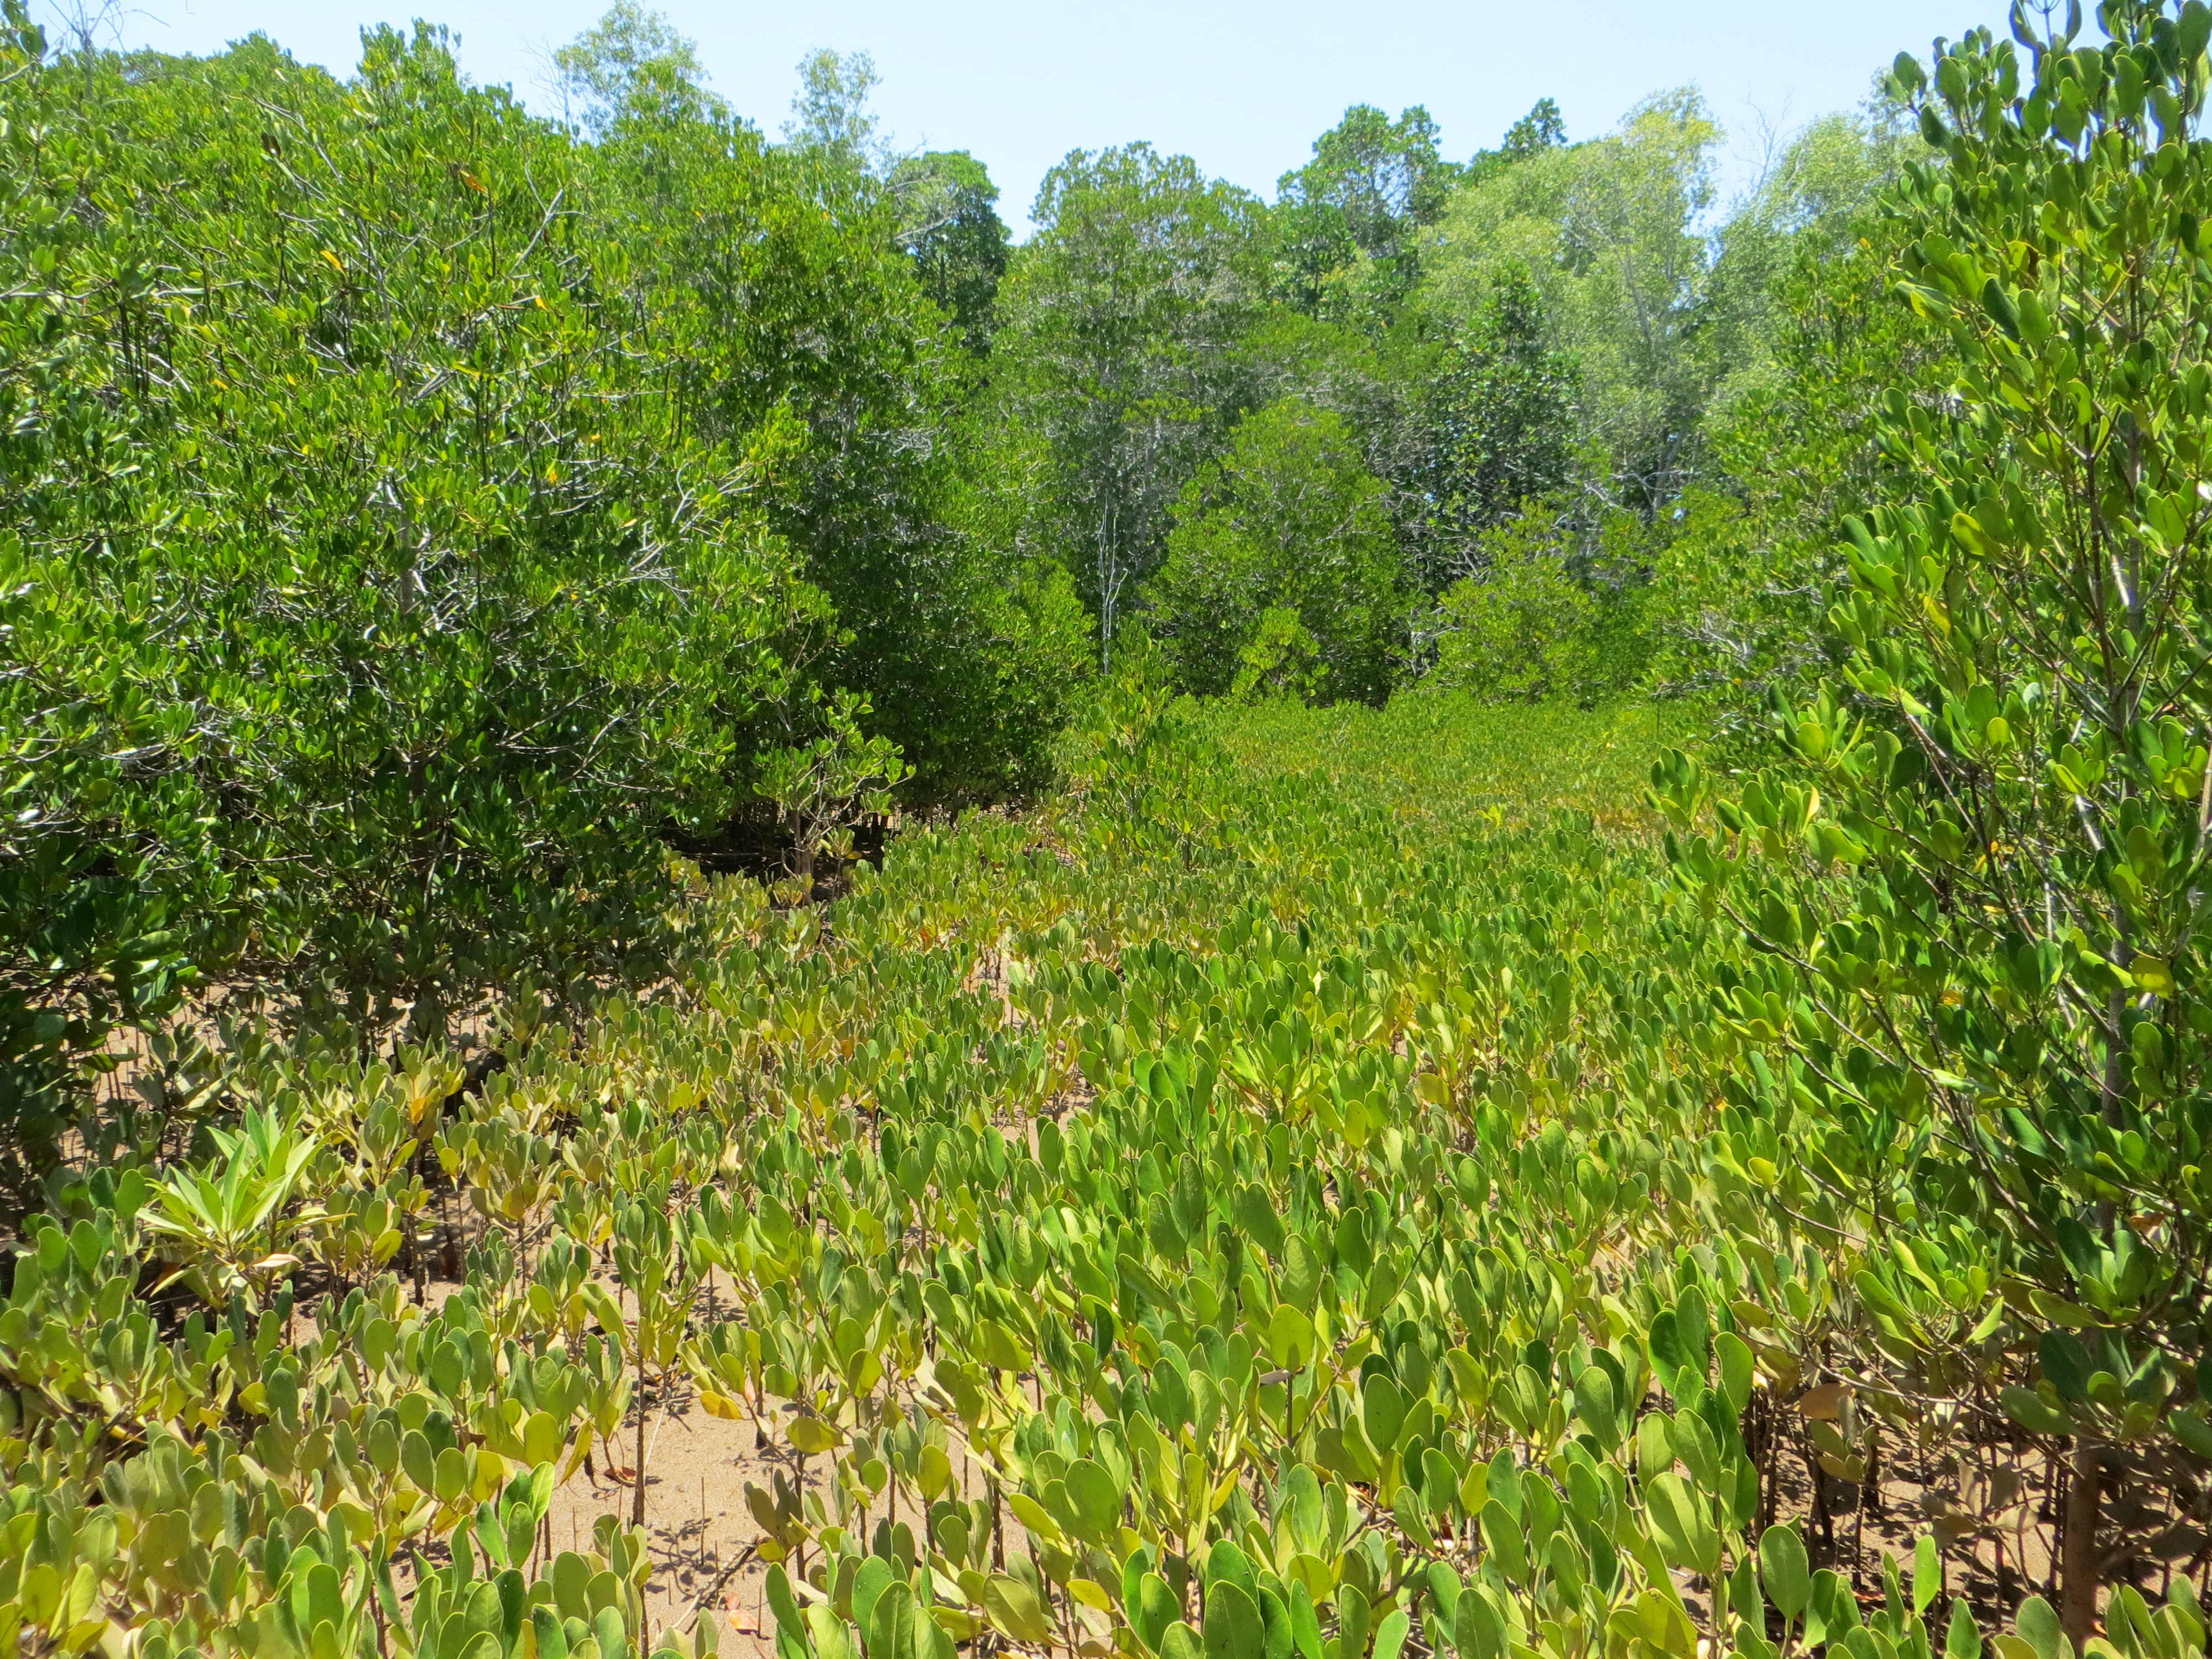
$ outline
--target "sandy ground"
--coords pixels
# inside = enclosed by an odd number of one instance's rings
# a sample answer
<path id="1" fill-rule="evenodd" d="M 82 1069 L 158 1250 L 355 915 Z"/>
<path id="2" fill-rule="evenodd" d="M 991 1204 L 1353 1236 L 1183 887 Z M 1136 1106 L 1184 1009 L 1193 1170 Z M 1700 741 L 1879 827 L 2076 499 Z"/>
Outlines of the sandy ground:
<path id="1" fill-rule="evenodd" d="M 723 1654 L 744 1659 L 773 1651 L 773 1623 L 762 1607 L 766 1566 L 752 1552 L 761 1529 L 746 1508 L 743 1492 L 748 1480 L 766 1487 L 777 1468 L 792 1476 L 791 1465 L 769 1451 L 757 1451 L 754 1425 L 717 1418 L 699 1407 L 688 1388 L 672 1390 L 665 1411 L 659 1401 L 650 1402 L 645 1526 L 654 1564 L 645 1601 L 654 1637 L 672 1627 L 687 1628 L 700 1606 L 712 1606 Z M 588 1549 L 596 1518 L 610 1514 L 626 1526 L 632 1516 L 635 1490 L 628 1480 L 611 1478 L 603 1459 L 595 1455 L 592 1474 L 580 1474 L 556 1493 L 547 1515 L 554 1549 Z M 617 1442 L 634 1448 L 633 1425 Z M 819 1459 L 809 1485 L 820 1489 Z"/>

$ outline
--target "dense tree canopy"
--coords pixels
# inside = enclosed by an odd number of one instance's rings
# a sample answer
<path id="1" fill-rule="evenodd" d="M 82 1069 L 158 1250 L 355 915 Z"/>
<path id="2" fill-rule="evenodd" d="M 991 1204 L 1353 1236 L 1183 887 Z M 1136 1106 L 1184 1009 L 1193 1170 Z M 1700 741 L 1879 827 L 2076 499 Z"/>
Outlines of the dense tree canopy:
<path id="1" fill-rule="evenodd" d="M 997 291 L 1007 269 L 1011 240 L 1008 228 L 996 210 L 1000 193 L 983 165 L 964 151 L 927 153 L 899 161 L 888 181 L 897 200 L 901 242 L 912 257 L 925 293 L 960 326 L 968 346 L 979 355 L 988 352 L 995 325 Z"/>
<path id="2" fill-rule="evenodd" d="M 817 741 L 823 686 L 851 687 L 905 752 L 921 792 L 1001 791 L 1035 773 L 1082 635 L 1031 623 L 1042 587 L 941 521 L 951 476 L 938 441 L 958 397 L 958 337 L 895 244 L 890 201 L 832 155 L 775 149 L 697 92 L 688 47 L 620 9 L 563 62 L 592 98 L 590 145 L 460 80 L 441 34 L 374 33 L 349 86 L 253 40 L 218 58 L 42 63 L 21 23 L 8 83 L 6 234 L 27 281 L 5 296 L 3 542 L 11 566 L 8 725 L 33 766 L 18 783 L 6 908 L 24 955 L 10 975 L 19 1113 L 69 1051 L 98 1047 L 107 1019 L 172 1002 L 197 972 L 376 1028 L 400 1015 L 430 1030 L 493 986 L 621 973 L 665 902 L 663 838 L 710 847 L 753 811 L 755 779 L 783 748 Z"/>
<path id="3" fill-rule="evenodd" d="M 1462 170 L 1440 156 L 1437 125 L 1420 106 L 1404 111 L 1395 123 L 1371 105 L 1349 109 L 1341 122 L 1315 142 L 1312 159 L 1302 168 L 1282 175 L 1269 229 L 1276 247 L 1278 292 L 1306 311 L 1349 322 L 1371 324 L 1395 308 L 1419 277 L 1418 232 L 1442 212 Z"/>

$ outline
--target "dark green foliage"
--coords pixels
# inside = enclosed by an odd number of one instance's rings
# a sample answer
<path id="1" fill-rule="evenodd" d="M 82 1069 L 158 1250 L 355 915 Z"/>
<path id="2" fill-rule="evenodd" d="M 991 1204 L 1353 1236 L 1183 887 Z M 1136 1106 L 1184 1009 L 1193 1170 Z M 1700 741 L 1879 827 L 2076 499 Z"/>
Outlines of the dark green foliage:
<path id="1" fill-rule="evenodd" d="M 1372 105 L 1352 106 L 1338 125 L 1315 141 L 1312 159 L 1302 168 L 1282 175 L 1269 229 L 1275 246 L 1277 291 L 1287 302 L 1310 313 L 1355 324 L 1385 323 L 1419 277 L 1417 235 L 1438 216 L 1462 170 L 1439 156 L 1437 124 L 1421 106 L 1404 110 L 1395 123 Z"/>
<path id="2" fill-rule="evenodd" d="M 1554 98 L 1544 97 L 1510 128 L 1498 147 L 1477 152 L 1464 169 L 1464 180 L 1471 184 L 1481 182 L 1518 162 L 1550 149 L 1564 147 L 1568 142 L 1564 118 Z"/>
<path id="3" fill-rule="evenodd" d="M 1760 728 L 1772 693 L 1807 690 L 1835 660 L 1824 617 L 1835 585 L 1847 572 L 1835 530 L 1844 515 L 1898 500 L 1906 472 L 1875 439 L 1876 416 L 1893 391 L 1940 397 L 1949 354 L 1942 332 L 1896 300 L 1890 270 L 1915 221 L 1912 211 L 1885 193 L 1898 168 L 1902 137 L 1838 120 L 1816 125 L 1785 157 L 1763 198 L 1729 226 L 1714 284 L 1731 297 L 1733 373 L 1704 423 L 1709 475 L 1685 495 L 1677 532 L 1657 561 L 1651 587 L 1657 646 L 1652 682 L 1664 695 L 1697 697 L 1737 730 Z"/>
<path id="4" fill-rule="evenodd" d="M 431 1035 L 487 996 L 530 982 L 580 991 L 652 967 L 671 889 L 663 837 L 711 842 L 732 818 L 755 813 L 755 757 L 816 739 L 825 683 L 872 697 L 879 729 L 905 745 L 921 793 L 994 793 L 1037 777 L 1080 628 L 1051 623 L 1051 593 L 939 520 L 951 476 L 933 450 L 958 385 L 957 343 L 897 247 L 881 192 L 815 152 L 779 153 L 646 59 L 608 81 L 592 147 L 459 80 L 442 35 L 371 33 L 357 81 L 343 86 L 256 39 L 217 58 L 42 61 L 36 33 L 15 18 L 0 98 L 8 155 L 0 225 L 21 281 L 0 301 L 0 561 L 6 562 L 5 731 L 18 757 L 4 857 L 6 1134 L 21 1158 L 44 1157 L 76 1060 L 99 1049 L 112 1021 L 155 1018 L 202 978 L 294 1019 L 339 1020 L 364 1043 L 398 1022 Z"/>
<path id="5" fill-rule="evenodd" d="M 1164 563 L 1147 590 L 1158 633 L 1170 653 L 1180 685 L 1205 696 L 1237 690 L 1247 667 L 1253 684 L 1281 678 L 1285 652 L 1311 659 L 1289 673 L 1310 700 L 1380 700 L 1390 685 L 1390 653 L 1403 611 L 1382 484 L 1364 469 L 1343 420 L 1329 412 L 1288 398 L 1252 413 L 1237 426 L 1224 459 L 1202 467 L 1179 499 Z"/>
<path id="6" fill-rule="evenodd" d="M 1098 621 L 1103 652 L 1110 656 L 1116 623 L 1135 589 L 1160 559 L 1170 506 L 1244 404 L 1250 376 L 1232 349 L 1261 310 L 1260 204 L 1237 188 L 1205 178 L 1188 156 L 1165 156 L 1143 143 L 1095 153 L 1073 151 L 1046 176 L 1030 215 L 1038 228 L 1004 285 L 995 376 L 1000 419 L 1044 441 L 1042 516 Z"/>
<path id="7" fill-rule="evenodd" d="M 1572 361 L 1548 340 L 1539 293 L 1525 270 L 1510 267 L 1494 276 L 1487 302 L 1444 343 L 1425 387 L 1419 449 L 1405 478 L 1412 505 L 1407 528 L 1413 566 L 1432 591 L 1468 570 L 1474 536 L 1502 523 L 1527 502 L 1549 495 L 1566 484 L 1575 461 L 1577 375 Z"/>
<path id="8" fill-rule="evenodd" d="M 970 350 L 987 355 L 995 322 L 995 300 L 1009 260 L 1010 234 L 995 206 L 1000 194 L 983 165 L 964 151 L 931 152 L 902 161 L 892 172 L 889 185 L 898 202 L 901 241 L 912 257 L 923 291 L 957 322 Z"/>
<path id="9" fill-rule="evenodd" d="M 88 719 L 80 741 L 129 758 L 107 787 L 110 855 L 207 872 L 185 901 L 200 931 L 191 957 L 309 1006 L 328 1002 L 370 1030 L 412 1005 L 418 1027 L 514 976 L 617 972 L 653 926 L 661 884 L 653 830 L 726 811 L 739 733 L 783 688 L 799 632 L 827 620 L 750 503 L 781 457 L 740 430 L 703 440 L 681 398 L 644 395 L 628 343 L 647 325 L 613 248 L 581 233 L 580 155 L 498 95 L 463 89 L 438 39 L 372 35 L 356 94 L 252 42 L 221 59 L 26 73 L 9 88 L 18 161 L 11 225 L 45 241 L 39 289 L 18 296 L 15 352 L 6 503 L 19 590 L 39 599 L 10 635 L 12 728 L 55 734 Z M 97 822 L 57 802 L 49 821 L 79 836 Z M 671 452 L 690 456 L 690 489 L 668 488 Z M 168 848 L 149 846 L 133 820 L 182 832 Z"/>

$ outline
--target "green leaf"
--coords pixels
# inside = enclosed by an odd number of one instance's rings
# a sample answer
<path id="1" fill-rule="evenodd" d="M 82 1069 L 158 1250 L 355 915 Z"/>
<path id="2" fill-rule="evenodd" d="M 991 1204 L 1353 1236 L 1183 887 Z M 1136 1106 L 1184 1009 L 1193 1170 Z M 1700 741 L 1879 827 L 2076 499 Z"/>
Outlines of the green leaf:
<path id="1" fill-rule="evenodd" d="M 880 1556 L 871 1555 L 861 1562 L 853 1579 L 850 1597 L 851 1615 L 858 1628 L 866 1632 L 870 1627 L 871 1619 L 878 1599 L 897 1578 L 890 1561 Z"/>
<path id="2" fill-rule="evenodd" d="M 1783 1523 L 1767 1527 L 1759 1538 L 1759 1551 L 1760 1577 L 1768 1599 L 1787 1620 L 1795 1621 L 1804 1613 L 1810 1601 L 1812 1584 L 1808 1553 L 1794 1524 Z"/>
<path id="3" fill-rule="evenodd" d="M 1923 1534 L 1916 1540 L 1912 1573 L 1911 1598 L 1914 1613 L 1923 1617 L 1929 1607 L 1942 1592 L 1944 1575 L 1939 1547 L 1932 1534 Z"/>
<path id="4" fill-rule="evenodd" d="M 1965 1600 L 1954 1596 L 1944 1644 L 1945 1659 L 1982 1659 L 1983 1642 Z"/>
<path id="5" fill-rule="evenodd" d="M 2015 1616 L 2015 1630 L 2034 1651 L 2038 1659 L 2062 1659 L 2070 1650 L 2057 1615 L 2048 1601 L 2039 1595 L 2030 1595 L 2022 1602 Z"/>
<path id="6" fill-rule="evenodd" d="M 1655 1540 L 1671 1565 L 1710 1575 L 1718 1568 L 1720 1540 L 1698 1493 L 1678 1475 L 1669 1472 L 1656 1478 L 1646 1486 L 1647 1511 Z"/>
<path id="7" fill-rule="evenodd" d="M 1203 1582 L 1209 1593 L 1216 1583 L 1227 1583 L 1235 1585 L 1255 1602 L 1260 1583 L 1249 1559 L 1233 1540 L 1225 1537 L 1216 1540 L 1209 1550 L 1204 1565 Z"/>
<path id="8" fill-rule="evenodd" d="M 986 1613 L 994 1626 L 1010 1639 L 1027 1644 L 1042 1645 L 1050 1638 L 1051 1627 L 1036 1591 L 1024 1582 L 1005 1574 L 994 1574 L 987 1580 L 984 1600 Z M 1163 1659 L 1175 1659 L 1163 1644 Z"/>
<path id="9" fill-rule="evenodd" d="M 1002 1322 L 988 1317 L 977 1321 L 975 1340 L 975 1353 L 984 1364 L 1005 1371 L 1019 1372 L 1030 1370 L 1033 1359 L 1026 1346 Z"/>
<path id="10" fill-rule="evenodd" d="M 1270 1355 L 1277 1368 L 1301 1373 L 1315 1355 L 1316 1340 L 1312 1321 L 1297 1308 L 1286 1303 L 1277 1305 L 1269 1321 L 1267 1336 Z"/>
<path id="11" fill-rule="evenodd" d="M 555 1558 L 550 1576 L 556 1607 L 564 1618 L 583 1618 L 588 1610 L 587 1585 L 592 1574 L 590 1565 L 580 1554 L 563 1550 Z"/>
<path id="12" fill-rule="evenodd" d="M 781 1628 L 789 1632 L 794 1639 L 803 1639 L 805 1630 L 798 1603 L 781 1565 L 771 1565 L 765 1577 L 763 1594 Z"/>
<path id="13" fill-rule="evenodd" d="M 1454 1617 L 1454 1640 L 1460 1659 L 1500 1659 L 1508 1650 L 1508 1632 L 1506 1624 L 1479 1581 L 1467 1585 L 1460 1596 Z"/>
<path id="14" fill-rule="evenodd" d="M 1285 1232 L 1266 1189 L 1255 1183 L 1248 1183 L 1238 1191 L 1237 1208 L 1237 1220 L 1267 1257 L 1279 1258 L 1285 1245 Z"/>
<path id="15" fill-rule="evenodd" d="M 1264 1659 L 1264 1626 L 1258 1606 L 1251 1595 L 1239 1584 L 1224 1578 L 1209 1585 L 1205 1596 L 1203 1645 L 1206 1659 Z"/>
<path id="16" fill-rule="evenodd" d="M 1522 1586 L 1529 1581 L 1525 1536 L 1520 1522 L 1495 1497 L 1486 1501 L 1479 1520 L 1485 1547 L 1509 1582 Z"/>
<path id="17" fill-rule="evenodd" d="M 1401 1531 L 1422 1551 L 1431 1551 L 1437 1547 L 1434 1535 L 1420 1511 L 1420 1500 L 1411 1484 L 1401 1484 L 1394 1493 L 1389 1508 Z"/>
<path id="18" fill-rule="evenodd" d="M 1338 1613 L 1338 1632 L 1335 1659 L 1364 1659 L 1371 1631 L 1371 1608 L 1366 1596 L 1355 1587 L 1347 1583 L 1339 1585 L 1335 1596 Z"/>
<path id="19" fill-rule="evenodd" d="M 2033 1391 L 2015 1385 L 2005 1385 L 2000 1391 L 2000 1403 L 2011 1419 L 2035 1433 L 2055 1437 L 2070 1434 L 2074 1426 L 2067 1413 L 2048 1404 Z"/>
<path id="20" fill-rule="evenodd" d="M 1172 1589 L 1158 1573 L 1147 1571 L 1139 1578 L 1136 1600 L 1127 1609 L 1130 1625 L 1148 1650 L 1158 1653 L 1168 1627 L 1180 1617 L 1181 1606 Z"/>
<path id="21" fill-rule="evenodd" d="M 2191 1453 L 2200 1458 L 2212 1461 L 2212 1426 L 2208 1425 L 2203 1416 L 2194 1410 L 2178 1407 L 2169 1413 L 2166 1422 L 2169 1431 Z"/>
<path id="22" fill-rule="evenodd" d="M 1390 1377 L 1377 1372 L 1369 1374 L 1361 1389 L 1361 1423 L 1368 1442 L 1377 1454 L 1386 1456 L 1397 1448 L 1399 1433 L 1407 1416 L 1407 1404 L 1405 1395 Z"/>
<path id="23" fill-rule="evenodd" d="M 859 1659 L 851 1635 L 851 1628 L 826 1605 L 812 1605 L 805 1609 L 805 1626 L 811 1638 L 814 1659 Z"/>
<path id="24" fill-rule="evenodd" d="M 418 1429 L 407 1431 L 400 1442 L 400 1465 L 410 1481 L 425 1495 L 434 1494 L 436 1488 L 435 1455 L 426 1436 Z"/>
<path id="25" fill-rule="evenodd" d="M 2096 1369 L 2081 1342 L 2070 1330 L 2053 1329 L 2045 1331 L 2039 1340 L 2038 1356 L 2045 1376 L 2055 1387 L 2063 1400 L 2076 1404 L 2087 1401 L 2088 1382 Z"/>
<path id="26" fill-rule="evenodd" d="M 1621 1437 L 1614 1387 L 1610 1373 L 1594 1364 L 1583 1369 L 1576 1380 L 1574 1393 L 1576 1418 L 1607 1455 L 1618 1448 Z"/>
<path id="27" fill-rule="evenodd" d="M 2016 341 L 2020 338 L 2020 323 L 2018 312 L 2008 293 L 1994 276 L 1984 283 L 1981 295 L 1983 307 L 1989 316 L 2008 337 Z"/>
<path id="28" fill-rule="evenodd" d="M 1722 1390 L 1733 1413 L 1740 1417 L 1749 1405 L 1755 1377 L 1755 1359 L 1749 1346 L 1733 1332 L 1721 1332 L 1714 1338 L 1714 1347 L 1718 1364 Z"/>
<path id="29" fill-rule="evenodd" d="M 916 1632 L 917 1611 L 912 1589 L 904 1581 L 894 1581 L 882 1589 L 874 1601 L 867 1626 L 866 1645 L 869 1659 L 917 1659 Z M 999 1603 L 991 1601 L 987 1590 L 987 1599 L 995 1623 L 999 1617 Z M 1033 1641 L 1042 1640 L 1041 1635 L 1020 1638 Z"/>
<path id="30" fill-rule="evenodd" d="M 1100 1544 L 1115 1537 L 1122 1515 L 1122 1499 L 1111 1475 L 1095 1460 L 1085 1458 L 1070 1464 L 1065 1480 L 1066 1492 L 1080 1531 L 1087 1540 Z"/>
<path id="31" fill-rule="evenodd" d="M 1859 1624 L 1858 1604 L 1848 1577 L 1834 1571 L 1822 1568 L 1813 1575 L 1811 1598 L 1805 1621 L 1804 1639 L 1808 1646 L 1839 1641 Z"/>

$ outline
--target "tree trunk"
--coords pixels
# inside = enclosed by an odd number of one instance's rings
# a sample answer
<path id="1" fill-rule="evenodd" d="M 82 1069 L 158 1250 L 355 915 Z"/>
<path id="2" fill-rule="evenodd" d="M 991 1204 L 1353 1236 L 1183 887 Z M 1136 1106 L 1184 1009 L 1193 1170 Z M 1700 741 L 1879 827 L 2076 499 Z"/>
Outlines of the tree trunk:
<path id="1" fill-rule="evenodd" d="M 2097 1540 L 2100 1506 L 2100 1463 L 2095 1443 L 2078 1436 L 2071 1458 L 2062 1523 L 2061 1552 L 2062 1580 L 2060 1616 L 2063 1631 L 2077 1654 L 2083 1652 L 2096 1627 L 2100 1585 Z"/>

